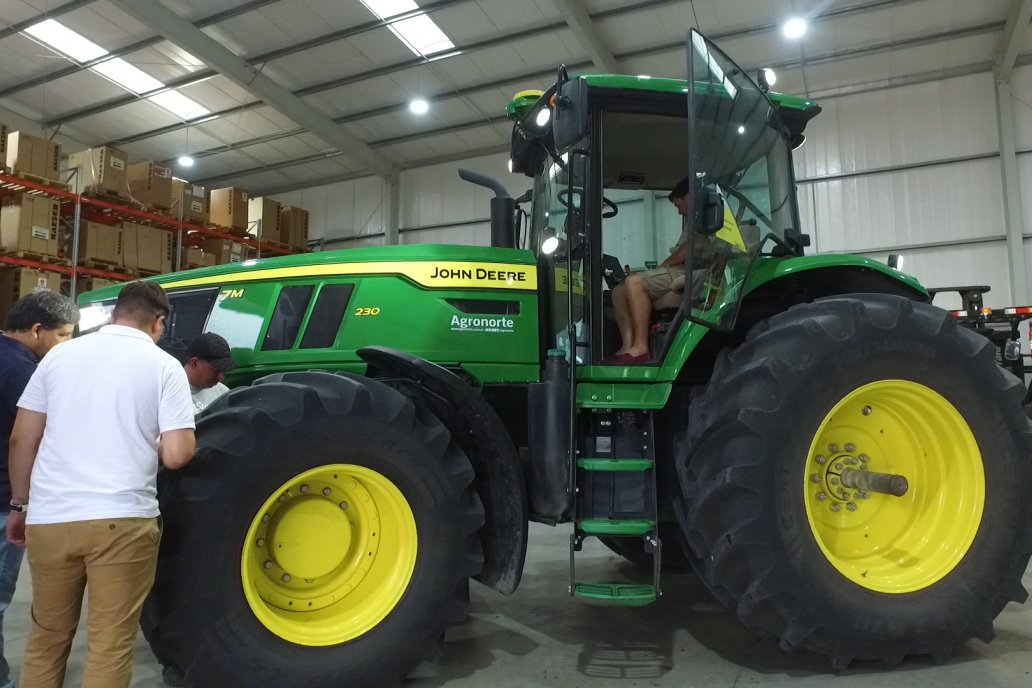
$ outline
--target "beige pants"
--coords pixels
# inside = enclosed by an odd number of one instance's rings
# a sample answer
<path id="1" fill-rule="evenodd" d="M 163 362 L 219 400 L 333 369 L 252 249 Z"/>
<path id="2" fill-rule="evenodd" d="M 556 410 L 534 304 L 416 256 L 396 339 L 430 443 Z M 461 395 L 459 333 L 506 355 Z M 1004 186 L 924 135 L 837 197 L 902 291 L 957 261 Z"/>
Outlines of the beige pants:
<path id="1" fill-rule="evenodd" d="M 26 530 L 27 551 L 32 580 L 32 627 L 23 659 L 19 687 L 24 688 L 61 688 L 74 635 L 79 620 L 84 591 L 88 586 L 87 654 L 82 688 L 127 688 L 130 684 L 133 650 L 143 603 L 153 583 L 161 532 L 158 519 L 123 518 L 28 526 Z"/>

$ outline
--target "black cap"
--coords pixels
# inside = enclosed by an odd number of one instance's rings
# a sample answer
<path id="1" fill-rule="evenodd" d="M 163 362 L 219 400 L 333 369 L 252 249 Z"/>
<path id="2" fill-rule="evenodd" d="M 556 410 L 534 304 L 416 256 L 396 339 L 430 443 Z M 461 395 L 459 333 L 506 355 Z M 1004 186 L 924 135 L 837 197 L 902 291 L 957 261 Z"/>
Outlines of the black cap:
<path id="1" fill-rule="evenodd" d="M 227 341 L 220 335 L 208 332 L 200 335 L 191 341 L 187 348 L 188 355 L 210 363 L 217 369 L 223 372 L 228 372 L 238 366 L 232 357 L 230 348 Z"/>

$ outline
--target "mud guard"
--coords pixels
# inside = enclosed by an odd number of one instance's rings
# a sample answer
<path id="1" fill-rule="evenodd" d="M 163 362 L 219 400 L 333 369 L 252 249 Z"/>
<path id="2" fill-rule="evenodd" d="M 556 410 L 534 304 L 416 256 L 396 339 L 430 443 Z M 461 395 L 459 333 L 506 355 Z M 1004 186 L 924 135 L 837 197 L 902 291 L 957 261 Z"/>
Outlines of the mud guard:
<path id="1" fill-rule="evenodd" d="M 504 594 L 512 594 L 519 585 L 526 556 L 528 532 L 527 502 L 524 478 L 516 450 L 504 425 L 490 405 L 473 389 L 450 371 L 416 356 L 389 347 L 371 346 L 357 350 L 358 355 L 379 373 L 411 381 L 422 396 L 426 405 L 445 425 L 471 461 L 476 472 L 475 484 L 485 510 L 485 525 L 479 533 L 484 553 L 484 568 L 475 580 Z"/>

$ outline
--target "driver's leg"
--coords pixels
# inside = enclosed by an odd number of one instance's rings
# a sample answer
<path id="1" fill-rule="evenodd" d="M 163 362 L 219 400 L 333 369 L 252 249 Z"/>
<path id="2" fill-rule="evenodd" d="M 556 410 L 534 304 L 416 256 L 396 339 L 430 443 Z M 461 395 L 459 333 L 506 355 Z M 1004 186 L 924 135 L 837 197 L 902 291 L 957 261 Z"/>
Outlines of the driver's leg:
<path id="1" fill-rule="evenodd" d="M 633 343 L 633 333 L 625 283 L 622 283 L 615 286 L 612 292 L 612 301 L 615 317 L 621 338 L 621 346 L 613 355 L 618 355 L 626 353 Z"/>
<path id="2" fill-rule="evenodd" d="M 630 346 L 625 353 L 634 357 L 640 357 L 649 354 L 649 343 L 648 334 L 652 307 L 652 303 L 644 280 L 638 275 L 629 275 L 625 281 L 626 289 L 626 299 L 629 306 L 632 336 Z"/>

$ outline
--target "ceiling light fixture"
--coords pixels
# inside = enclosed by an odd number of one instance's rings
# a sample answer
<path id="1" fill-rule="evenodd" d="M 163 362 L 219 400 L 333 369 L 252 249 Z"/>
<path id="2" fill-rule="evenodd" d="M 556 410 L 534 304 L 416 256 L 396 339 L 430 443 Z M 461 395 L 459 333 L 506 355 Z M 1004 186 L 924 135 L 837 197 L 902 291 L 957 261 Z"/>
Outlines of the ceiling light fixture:
<path id="1" fill-rule="evenodd" d="M 747 129 L 743 126 L 739 126 L 737 130 L 739 134 L 744 134 L 746 130 Z"/>
<path id="2" fill-rule="evenodd" d="M 180 166 L 185 167 L 189 167 L 193 166 L 194 162 L 194 158 L 188 155 L 183 155 L 178 158 L 177 162 Z"/>
<path id="3" fill-rule="evenodd" d="M 108 54 L 108 52 L 96 44 L 58 22 L 52 19 L 47 19 L 25 29 L 25 33 L 31 36 L 56 51 L 82 63 Z"/>
<path id="4" fill-rule="evenodd" d="M 429 109 L 429 105 L 427 101 L 423 99 L 413 99 L 409 105 L 409 109 L 413 114 L 422 115 L 427 113 Z"/>
<path id="5" fill-rule="evenodd" d="M 801 18 L 791 18 L 785 22 L 782 28 L 783 34 L 787 39 L 795 40 L 801 38 L 807 31 L 807 22 Z"/>
<path id="6" fill-rule="evenodd" d="M 424 13 L 394 22 L 387 23 L 387 28 L 417 55 L 424 56 L 455 48 L 454 44 L 428 15 Z M 420 9 L 413 0 L 360 0 L 376 16 L 386 22 L 392 17 Z"/>

